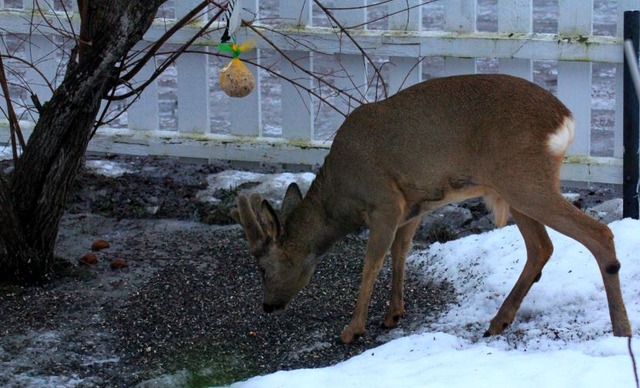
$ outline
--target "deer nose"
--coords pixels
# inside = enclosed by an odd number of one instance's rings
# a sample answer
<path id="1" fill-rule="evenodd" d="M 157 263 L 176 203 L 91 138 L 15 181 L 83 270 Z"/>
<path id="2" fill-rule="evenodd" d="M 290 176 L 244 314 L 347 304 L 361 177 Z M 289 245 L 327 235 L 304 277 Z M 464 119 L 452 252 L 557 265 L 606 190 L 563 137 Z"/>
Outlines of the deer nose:
<path id="1" fill-rule="evenodd" d="M 264 302 L 263 307 L 264 312 L 268 313 L 272 313 L 279 310 L 283 310 L 284 309 L 284 305 L 280 304 L 271 304 L 265 303 Z"/>

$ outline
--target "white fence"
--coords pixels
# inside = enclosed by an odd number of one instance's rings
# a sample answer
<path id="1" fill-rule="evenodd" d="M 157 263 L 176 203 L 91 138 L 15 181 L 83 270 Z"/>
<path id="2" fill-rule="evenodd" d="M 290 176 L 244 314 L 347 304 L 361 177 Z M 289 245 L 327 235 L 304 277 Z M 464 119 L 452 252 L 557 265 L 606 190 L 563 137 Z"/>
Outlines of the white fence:
<path id="1" fill-rule="evenodd" d="M 390 1 L 342 0 L 322 2 L 343 26 L 359 26 L 350 33 L 371 56 L 371 62 L 382 68 L 387 95 L 423 79 L 452 74 L 486 72 L 508 73 L 532 80 L 557 94 L 574 113 L 579 124 L 576 140 L 569 150 L 562 174 L 562 179 L 583 182 L 622 183 L 622 18 L 624 10 L 638 9 L 640 0 L 438 0 L 396 0 Z M 230 99 L 220 91 L 217 83 L 218 71 L 228 61 L 215 55 L 222 31 L 217 28 L 196 43 L 192 52 L 183 56 L 143 93 L 127 112 L 110 126 L 100 129 L 89 146 L 92 151 L 139 155 L 170 155 L 188 158 L 312 165 L 320 165 L 342 117 L 310 94 L 270 74 L 266 69 L 287 77 L 323 96 L 335 107 L 345 113 L 361 102 L 383 97 L 382 86 L 373 81 L 372 66 L 364 59 L 356 45 L 340 32 L 312 0 L 241 0 L 245 19 L 261 32 L 262 38 L 244 27 L 237 37 L 239 42 L 255 38 L 257 48 L 241 57 L 260 65 L 261 69 L 251 66 L 257 81 L 256 91 L 243 99 Z M 0 0 L 0 32 L 6 40 L 12 36 L 27 37 L 15 51 L 27 59 L 38 62 L 41 72 L 52 80 L 59 71 L 59 62 L 50 55 L 55 49 L 51 28 L 30 10 L 31 1 Z M 162 34 L 199 0 L 168 1 L 163 18 L 158 18 L 145 38 L 151 42 Z M 21 77 L 29 81 L 43 103 L 52 93 L 37 81 L 38 74 L 27 69 Z M 181 44 L 199 27 L 196 22 L 174 37 L 171 43 Z M 333 95 L 328 85 L 348 90 L 354 99 Z M 0 143 L 8 140 L 8 124 L 0 119 Z M 321 82 L 313 80 L 302 68 L 325 74 Z M 140 75 L 141 80 L 155 70 L 150 64 Z M 58 9 L 58 17 L 50 16 L 49 21 L 65 22 Z M 23 120 L 29 120 L 29 111 L 26 106 L 21 112 Z M 284 55 L 295 59 L 296 67 L 283 60 Z M 68 14 L 77 29 L 78 15 Z"/>

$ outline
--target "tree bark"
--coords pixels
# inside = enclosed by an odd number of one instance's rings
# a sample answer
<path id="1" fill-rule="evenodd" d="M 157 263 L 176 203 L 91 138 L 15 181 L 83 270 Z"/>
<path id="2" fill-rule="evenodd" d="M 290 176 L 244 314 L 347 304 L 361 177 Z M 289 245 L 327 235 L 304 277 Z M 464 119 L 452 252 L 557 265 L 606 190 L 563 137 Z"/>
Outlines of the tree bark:
<path id="1" fill-rule="evenodd" d="M 82 16 L 80 47 L 77 63 L 67 67 L 67 72 L 64 79 L 51 98 L 42 108 L 39 119 L 28 142 L 9 177 L 0 177 L 0 277 L 23 283 L 40 283 L 51 279 L 54 257 L 54 248 L 60 222 L 71 186 L 77 174 L 90 139 L 96 117 L 99 111 L 102 97 L 116 84 L 120 65 L 131 48 L 139 41 L 150 26 L 159 6 L 167 0 L 99 0 L 90 2 L 78 1 Z"/>

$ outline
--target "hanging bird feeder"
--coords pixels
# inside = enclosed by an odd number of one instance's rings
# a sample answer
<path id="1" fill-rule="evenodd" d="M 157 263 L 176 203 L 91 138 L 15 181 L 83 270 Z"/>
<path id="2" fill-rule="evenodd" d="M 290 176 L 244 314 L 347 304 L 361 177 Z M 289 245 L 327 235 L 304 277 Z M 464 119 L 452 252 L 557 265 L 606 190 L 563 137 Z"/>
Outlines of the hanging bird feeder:
<path id="1" fill-rule="evenodd" d="M 223 91 L 230 97 L 244 97 L 251 93 L 255 86 L 255 80 L 252 73 L 244 63 L 239 58 L 241 53 L 254 47 L 254 42 L 245 42 L 240 45 L 236 43 L 235 34 L 242 21 L 240 17 L 241 8 L 240 4 L 241 0 L 230 0 L 227 5 L 225 16 L 227 23 L 225 30 L 218 48 L 220 52 L 228 52 L 232 54 L 232 59 L 220 72 L 220 84 Z"/>
<path id="2" fill-rule="evenodd" d="M 239 59 L 240 53 L 254 47 L 253 42 L 246 42 L 241 45 L 234 43 L 221 43 L 218 47 L 221 52 L 232 52 L 232 59 L 220 72 L 220 85 L 224 92 L 231 97 L 243 97 L 251 93 L 255 86 L 255 80 L 249 68 Z"/>

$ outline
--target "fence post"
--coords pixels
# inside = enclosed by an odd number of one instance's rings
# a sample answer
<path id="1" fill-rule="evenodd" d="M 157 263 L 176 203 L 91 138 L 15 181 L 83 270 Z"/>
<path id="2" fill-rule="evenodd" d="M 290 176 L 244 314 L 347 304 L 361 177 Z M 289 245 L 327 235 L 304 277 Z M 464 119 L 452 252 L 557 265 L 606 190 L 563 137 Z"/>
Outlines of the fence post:
<path id="1" fill-rule="evenodd" d="M 449 32 L 472 33 L 476 32 L 477 4 L 477 0 L 447 0 L 444 5 L 445 9 L 445 30 Z M 463 58 L 445 57 L 445 67 L 444 71 L 445 75 L 470 74 L 476 73 L 476 58 Z"/>
<path id="2" fill-rule="evenodd" d="M 630 67 L 628 62 L 624 61 L 624 109 L 623 125 L 624 129 L 623 136 L 624 147 L 623 162 L 623 217 L 639 218 L 639 200 L 638 196 L 639 186 L 639 157 L 638 155 L 640 143 L 639 137 L 640 125 L 640 114 L 638 94 L 633 84 Z M 624 41 L 629 40 L 633 42 L 633 47 L 636 54 L 640 51 L 640 11 L 626 11 L 624 14 Z M 637 59 L 633 65 L 638 66 Z"/>
<path id="3" fill-rule="evenodd" d="M 624 71 L 624 61 L 615 65 L 616 78 L 615 101 L 614 137 L 613 157 L 622 159 L 624 152 L 623 136 L 624 130 L 623 120 L 624 102 L 624 79 L 623 75 Z M 624 35 L 624 15 L 626 11 L 640 9 L 640 0 L 618 0 L 617 13 L 616 36 L 623 39 Z"/>
<path id="4" fill-rule="evenodd" d="M 498 32 L 503 33 L 532 33 L 532 0 L 498 0 Z M 499 60 L 499 66 L 500 72 L 523 78 L 528 80 L 532 80 L 532 61 L 528 59 L 518 59 L 508 58 Z"/>
<path id="5" fill-rule="evenodd" d="M 592 64 L 588 62 L 574 62 L 558 61 L 558 89 L 557 94 L 559 98 L 572 111 L 576 121 L 576 136 L 567 153 L 571 155 L 588 156 L 591 152 L 591 104 L 592 82 Z M 559 0 L 558 33 L 561 38 L 576 39 L 580 36 L 590 36 L 592 31 L 593 0 L 586 1 L 578 7 L 572 0 Z"/>
<path id="6" fill-rule="evenodd" d="M 127 118 L 128 128 L 134 130 L 158 130 L 160 125 L 158 99 L 158 85 L 157 81 L 152 81 L 140 94 L 140 95 L 130 99 L 131 104 L 127 110 Z M 132 80 L 133 87 L 151 78 L 156 69 L 156 61 L 152 57 L 143 67 L 139 73 Z M 143 51 L 147 49 L 148 44 L 144 43 L 139 43 L 135 46 L 135 50 Z"/>
<path id="7" fill-rule="evenodd" d="M 388 61 L 391 67 L 389 74 L 389 95 L 395 94 L 398 91 L 419 82 L 422 75 L 422 62 L 420 58 L 415 58 L 391 56 Z M 392 2 L 388 5 L 389 21 L 389 29 L 394 30 L 417 31 L 421 31 L 422 16 L 420 0 L 407 0 L 409 1 Z"/>
<path id="8" fill-rule="evenodd" d="M 177 95 L 178 131 L 190 133 L 205 133 L 209 132 L 210 124 L 210 115 L 209 98 L 210 94 L 209 85 L 209 67 L 208 63 L 207 47 L 200 47 L 201 53 L 184 53 L 177 58 L 175 63 L 177 72 Z M 181 18 L 189 12 L 198 2 L 197 0 L 184 0 L 175 3 L 175 11 L 177 20 Z"/>
<path id="9" fill-rule="evenodd" d="M 334 55 L 341 70 L 335 72 L 335 85 L 338 89 L 348 91 L 350 94 L 358 96 L 362 100 L 366 100 L 366 94 L 368 87 L 367 83 L 366 68 L 364 57 L 359 54 L 338 54 Z M 334 14 L 337 20 L 346 28 L 364 23 L 366 19 L 366 0 L 343 0 L 338 3 L 338 7 L 345 9 L 337 9 Z M 335 104 L 343 113 L 348 114 L 360 104 L 356 100 L 339 97 Z"/>
<path id="10" fill-rule="evenodd" d="M 312 70 L 312 54 L 307 51 L 286 51 L 289 60 L 281 59 L 281 71 L 283 76 L 300 84 L 303 88 L 299 88 L 286 80 L 282 80 L 282 96 L 281 100 L 282 110 L 282 137 L 286 139 L 307 141 L 313 139 L 313 130 L 314 112 L 313 101 L 309 93 L 304 88 L 313 88 L 313 83 L 311 77 L 293 64 L 293 63 L 305 69 Z M 308 25 L 311 19 L 310 2 L 303 0 L 288 1 L 280 0 L 279 10 L 285 24 Z"/>

